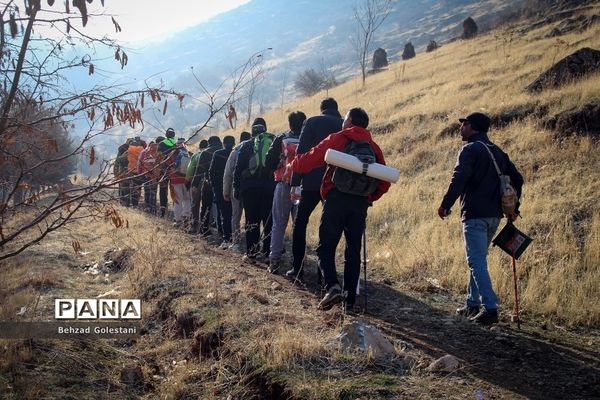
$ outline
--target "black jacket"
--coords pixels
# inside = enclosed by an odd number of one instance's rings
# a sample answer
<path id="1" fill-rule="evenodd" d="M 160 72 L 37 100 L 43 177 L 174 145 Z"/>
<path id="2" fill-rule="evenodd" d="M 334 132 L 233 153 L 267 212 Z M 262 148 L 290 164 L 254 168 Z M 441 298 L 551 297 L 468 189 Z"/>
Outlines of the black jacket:
<path id="1" fill-rule="evenodd" d="M 324 110 L 321 115 L 311 117 L 306 120 L 301 131 L 297 154 L 307 153 L 311 149 L 332 133 L 341 131 L 343 119 L 337 110 Z M 325 166 L 317 168 L 306 174 L 299 174 L 295 173 L 292 178 L 291 186 L 297 186 L 302 185 L 303 190 L 319 191 L 325 170 Z"/>
<path id="2" fill-rule="evenodd" d="M 192 186 L 197 187 L 201 186 L 205 182 L 210 182 L 208 174 L 214 153 L 222 148 L 222 143 L 213 144 L 208 147 L 202 151 L 199 157 L 194 174 L 192 181 Z"/>
<path id="3" fill-rule="evenodd" d="M 225 170 L 225 166 L 228 158 L 231 152 L 233 147 L 229 146 L 217 151 L 213 155 L 211 163 L 209 169 L 209 176 L 213 191 L 215 195 L 219 198 L 223 196 L 223 178 Z"/>
<path id="4" fill-rule="evenodd" d="M 499 177 L 488 152 L 479 141 L 484 143 L 491 151 L 502 173 L 510 176 L 513 185 L 520 198 L 524 181 L 522 176 L 511 161 L 508 155 L 489 140 L 486 133 L 480 132 L 470 138 L 467 144 L 463 146 L 459 152 L 457 161 L 450 184 L 441 205 L 445 210 L 449 210 L 460 196 L 461 214 L 462 220 L 493 217 L 502 217 L 500 185 Z"/>

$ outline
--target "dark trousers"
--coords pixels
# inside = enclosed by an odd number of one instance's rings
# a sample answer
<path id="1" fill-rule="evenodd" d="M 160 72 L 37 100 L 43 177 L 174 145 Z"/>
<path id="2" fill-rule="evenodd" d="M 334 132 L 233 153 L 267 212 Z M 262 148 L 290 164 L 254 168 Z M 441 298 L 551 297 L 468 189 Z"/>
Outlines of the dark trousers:
<path id="1" fill-rule="evenodd" d="M 201 199 L 201 185 L 199 186 L 191 186 L 191 207 L 192 223 L 193 229 L 198 229 L 199 218 Z"/>
<path id="2" fill-rule="evenodd" d="M 157 187 L 156 183 L 148 179 L 144 184 L 144 195 L 145 211 L 151 214 L 156 214 Z"/>
<path id="3" fill-rule="evenodd" d="M 125 206 L 129 206 L 130 204 L 130 181 L 126 180 L 119 183 L 119 191 L 118 189 L 119 194 L 120 204 Z"/>
<path id="4" fill-rule="evenodd" d="M 205 182 L 202 186 L 201 193 L 201 204 L 199 216 L 200 224 L 200 233 L 208 233 L 210 230 L 211 218 L 211 214 L 213 199 L 214 198 L 212 188 L 209 184 Z"/>
<path id="5" fill-rule="evenodd" d="M 232 238 L 232 227 L 231 223 L 232 213 L 232 205 L 231 201 L 225 201 L 222 194 L 222 189 L 218 189 L 214 191 L 214 197 L 216 202 L 217 208 L 217 225 L 221 227 L 220 232 L 221 230 L 222 238 L 225 241 L 230 242 Z"/>
<path id="6" fill-rule="evenodd" d="M 274 186 L 266 188 L 250 188 L 243 191 L 242 198 L 246 223 L 245 227 L 246 231 L 246 236 L 247 254 L 253 256 L 260 254 L 268 258 L 270 250 L 270 244 L 272 225 L 271 211 L 274 191 Z M 262 234 L 262 244 L 261 241 L 261 235 L 260 228 L 261 222 L 263 227 Z"/>
<path id="7" fill-rule="evenodd" d="M 129 190 L 130 194 L 130 205 L 136 208 L 139 204 L 139 200 L 141 195 L 141 189 L 145 178 L 134 178 L 128 181 L 130 186 Z M 131 176 L 135 176 L 137 174 L 131 171 L 130 174 Z"/>
<path id="8" fill-rule="evenodd" d="M 318 204 L 321 200 L 321 196 L 319 191 L 314 191 L 302 190 L 301 197 L 298 207 L 296 217 L 294 221 L 292 240 L 293 268 L 295 271 L 299 271 L 301 267 L 305 256 L 306 246 L 306 231 L 310 216 Z"/>
<path id="9" fill-rule="evenodd" d="M 162 181 L 159 183 L 159 193 L 160 213 L 160 217 L 164 217 L 167 215 L 168 203 L 169 178 L 165 177 L 164 177 Z"/>
<path id="10" fill-rule="evenodd" d="M 344 271 L 344 279 L 343 290 L 347 292 L 346 303 L 351 304 L 355 303 L 356 290 L 360 273 L 361 240 L 365 227 L 368 204 L 367 198 L 342 193 L 334 189 L 328 195 L 325 201 L 319 229 L 319 245 L 317 249 L 319 260 L 319 265 L 322 272 L 327 289 L 338 283 L 335 262 L 336 249 L 343 232 L 346 241 Z"/>

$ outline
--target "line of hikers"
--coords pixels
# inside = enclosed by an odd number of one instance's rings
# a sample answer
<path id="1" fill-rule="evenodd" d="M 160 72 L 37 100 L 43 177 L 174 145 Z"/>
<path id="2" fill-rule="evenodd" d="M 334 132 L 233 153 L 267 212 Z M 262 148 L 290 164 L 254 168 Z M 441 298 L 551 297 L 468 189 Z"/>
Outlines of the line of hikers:
<path id="1" fill-rule="evenodd" d="M 290 218 L 293 222 L 291 268 L 285 274 L 297 282 L 303 282 L 303 265 L 306 248 L 306 232 L 310 216 L 319 203 L 324 203 L 319 233 L 320 237 L 318 249 L 319 265 L 327 292 L 318 307 L 325 310 L 344 300 L 347 312 L 353 311 L 359 277 L 361 243 L 366 221 L 367 208 L 387 191 L 391 184 L 361 175 L 346 177 L 338 173 L 339 181 L 347 181 L 343 187 L 352 187 L 351 194 L 338 190 L 333 180 L 335 167 L 326 167 L 324 156 L 328 148 L 346 152 L 352 143 L 362 143 L 369 162 L 385 163 L 382 151 L 373 140 L 368 130 L 368 114 L 360 108 L 352 108 L 343 120 L 333 97 L 321 101 L 319 115 L 308 118 L 301 110 L 288 114 L 289 131 L 278 136 L 268 133 L 265 119 L 256 117 L 249 132 L 241 132 L 237 146 L 233 136 L 212 136 L 199 142 L 199 151 L 193 154 L 188 149 L 183 138 L 176 139 L 172 127 L 148 144 L 136 136 L 119 147 L 114 169 L 116 178 L 131 177 L 120 182 L 119 196 L 122 206 L 140 206 L 141 189 L 144 189 L 143 207 L 146 212 L 163 217 L 167 216 L 169 192 L 172 200 L 174 225 L 203 237 L 211 236 L 213 222 L 222 241 L 220 248 L 245 249 L 244 260 L 251 263 L 264 262 L 269 264 L 268 271 L 275 274 L 283 266 L 284 237 Z M 335 250 L 343 232 L 346 240 L 344 279 L 340 286 L 335 269 Z M 245 217 L 245 230 L 239 229 L 242 213 Z M 241 243 L 241 235 L 245 233 L 245 247 Z"/>
<path id="2" fill-rule="evenodd" d="M 321 114 L 308 118 L 301 110 L 288 114 L 289 131 L 276 137 L 267 131 L 267 122 L 262 118 L 255 118 L 250 133 L 242 132 L 236 146 L 234 136 L 212 137 L 200 142 L 199 151 L 192 155 L 182 138 L 176 139 L 172 128 L 147 146 L 140 138 L 129 139 L 127 143 L 119 147 L 115 170 L 117 176 L 133 176 L 131 180 L 123 180 L 119 189 L 122 205 L 139 206 L 140 187 L 144 187 L 144 209 L 165 218 L 169 191 L 173 202 L 174 224 L 193 234 L 210 237 L 213 218 L 222 243 L 219 247 L 241 249 L 241 214 L 245 214 L 245 261 L 269 263 L 268 272 L 275 273 L 281 268 L 284 251 L 284 236 L 290 217 L 293 221 L 291 267 L 284 275 L 303 283 L 307 227 L 311 214 L 320 202 L 322 207 L 317 254 L 319 261 L 319 281 L 323 277 L 326 293 L 319 304 L 319 309 L 326 310 L 343 301 L 347 313 L 354 312 L 360 269 L 361 242 L 365 233 L 367 209 L 389 189 L 391 183 L 369 177 L 366 165 L 372 163 L 386 164 L 383 153 L 368 131 L 369 117 L 362 108 L 351 108 L 343 119 L 333 98 L 325 98 L 320 105 Z M 488 324 L 498 322 L 497 306 L 487 267 L 487 249 L 504 213 L 512 221 L 519 215 L 518 204 L 507 215 L 501 207 L 499 178 L 507 174 L 520 197 L 523 179 L 506 154 L 490 141 L 487 134 L 491 119 L 483 113 L 473 113 L 461 120 L 461 139 L 467 142 L 461 149 L 451 183 L 437 214 L 443 219 L 449 215 L 451 207 L 459 197 L 469 272 L 469 286 L 465 306 L 458 309 L 457 314 L 471 318 L 474 323 Z M 363 174 L 325 164 L 325 155 L 330 148 L 357 157 L 363 164 Z M 345 239 L 343 284 L 338 281 L 335 265 L 336 249 L 343 233 Z M 155 208 L 157 188 L 159 195 L 159 209 Z"/>

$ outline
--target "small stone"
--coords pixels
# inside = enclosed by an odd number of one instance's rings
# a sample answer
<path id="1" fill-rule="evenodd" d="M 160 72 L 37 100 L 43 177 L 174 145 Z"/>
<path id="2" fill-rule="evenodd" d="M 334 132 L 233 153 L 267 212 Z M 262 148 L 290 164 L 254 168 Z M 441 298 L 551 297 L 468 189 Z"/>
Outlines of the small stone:
<path id="1" fill-rule="evenodd" d="M 459 367 L 460 363 L 458 359 L 451 355 L 448 354 L 432 362 L 427 369 L 430 372 L 451 372 L 455 370 Z"/>

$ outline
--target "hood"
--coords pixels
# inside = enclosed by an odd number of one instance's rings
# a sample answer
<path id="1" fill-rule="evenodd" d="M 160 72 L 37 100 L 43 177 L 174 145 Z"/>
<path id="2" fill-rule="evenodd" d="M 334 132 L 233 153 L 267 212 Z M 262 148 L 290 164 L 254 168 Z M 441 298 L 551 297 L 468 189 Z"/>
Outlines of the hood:
<path id="1" fill-rule="evenodd" d="M 366 129 L 358 126 L 353 126 L 353 127 L 343 130 L 340 133 L 345 136 L 354 141 L 366 140 L 367 141 L 372 141 L 372 137 L 370 132 Z"/>

